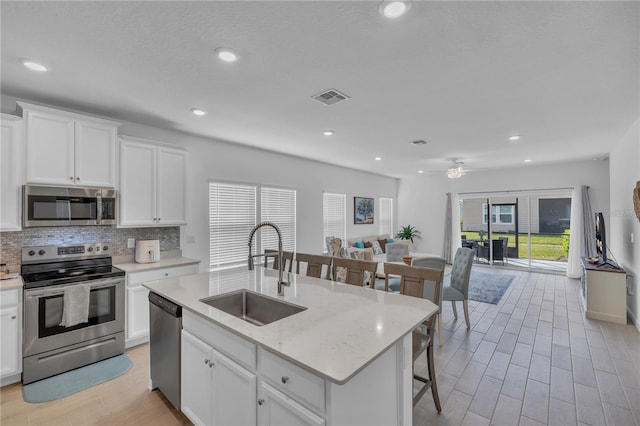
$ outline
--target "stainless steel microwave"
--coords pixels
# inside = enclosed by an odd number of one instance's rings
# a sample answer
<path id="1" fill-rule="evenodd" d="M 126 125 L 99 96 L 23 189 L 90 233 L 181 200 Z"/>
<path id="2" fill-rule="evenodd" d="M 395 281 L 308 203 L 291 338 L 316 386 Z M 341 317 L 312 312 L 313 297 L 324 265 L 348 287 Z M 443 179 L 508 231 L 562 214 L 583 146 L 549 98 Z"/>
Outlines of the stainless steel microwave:
<path id="1" fill-rule="evenodd" d="M 117 190 L 105 189 L 66 187 L 52 187 L 23 185 L 23 227 L 53 226 L 117 225 Z"/>

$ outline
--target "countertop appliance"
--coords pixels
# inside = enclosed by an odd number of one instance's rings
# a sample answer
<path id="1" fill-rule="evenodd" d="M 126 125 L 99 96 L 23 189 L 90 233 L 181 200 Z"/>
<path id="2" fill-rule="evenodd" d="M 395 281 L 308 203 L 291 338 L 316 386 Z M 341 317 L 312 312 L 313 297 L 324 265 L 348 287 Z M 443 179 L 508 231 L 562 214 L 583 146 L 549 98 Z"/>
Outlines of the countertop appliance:
<path id="1" fill-rule="evenodd" d="M 136 240 L 135 257 L 135 263 L 149 263 L 158 262 L 160 259 L 160 251 L 159 240 Z"/>
<path id="2" fill-rule="evenodd" d="M 181 397 L 180 391 L 181 379 L 181 349 L 182 307 L 170 301 L 155 293 L 149 292 L 150 332 L 150 376 L 152 389 L 158 388 L 173 405 L 176 409 L 180 411 Z"/>
<path id="3" fill-rule="evenodd" d="M 23 185 L 23 227 L 50 226 L 101 225 L 117 225 L 117 191 L 111 189 L 52 187 Z"/>
<path id="4" fill-rule="evenodd" d="M 29 383 L 124 353 L 125 272 L 112 266 L 111 248 L 108 242 L 70 245 L 29 247 L 22 249 L 21 273 L 24 283 L 23 384 Z M 73 291 L 72 287 L 80 285 L 89 287 L 89 305 L 87 321 L 67 326 L 61 325 L 65 309 L 64 299 L 66 291 Z"/>

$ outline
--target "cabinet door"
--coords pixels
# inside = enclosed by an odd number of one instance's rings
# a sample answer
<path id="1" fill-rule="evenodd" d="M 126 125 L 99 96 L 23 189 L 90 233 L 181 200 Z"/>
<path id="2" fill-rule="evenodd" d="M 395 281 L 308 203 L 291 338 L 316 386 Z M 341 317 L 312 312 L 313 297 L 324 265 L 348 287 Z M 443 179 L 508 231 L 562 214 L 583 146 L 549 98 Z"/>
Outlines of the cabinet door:
<path id="1" fill-rule="evenodd" d="M 212 348 L 183 328 L 181 336 L 181 410 L 195 425 L 213 425 L 213 412 L 212 397 L 213 393 L 212 366 Z"/>
<path id="2" fill-rule="evenodd" d="M 16 374 L 20 371 L 20 361 L 19 322 L 19 312 L 17 306 L 0 308 L 0 334 L 2 337 L 2 345 L 0 345 L 0 376 L 4 377 L 9 375 Z"/>
<path id="3" fill-rule="evenodd" d="M 185 210 L 186 202 L 186 152 L 163 147 L 159 147 L 157 157 L 158 163 L 158 167 L 157 171 L 158 175 L 157 212 L 158 225 L 186 225 L 186 214 Z"/>
<path id="4" fill-rule="evenodd" d="M 148 337 L 149 333 L 149 313 L 148 296 L 149 290 L 141 285 L 131 287 L 127 288 L 127 310 L 126 333 L 126 341 L 139 338 Z"/>
<path id="5" fill-rule="evenodd" d="M 120 219 L 119 224 L 123 226 L 155 226 L 156 210 L 156 146 L 126 141 L 121 141 L 120 171 Z"/>
<path id="6" fill-rule="evenodd" d="M 22 122 L 19 117 L 2 114 L 1 117 L 0 154 L 0 197 L 2 201 L 0 204 L 0 231 L 16 231 L 21 229 L 21 182 L 20 175 L 22 171 L 20 167 L 20 160 L 19 147 L 21 146 L 20 133 Z"/>
<path id="7" fill-rule="evenodd" d="M 212 348 L 213 355 L 214 407 L 214 414 L 213 425 L 251 425 L 256 424 L 256 404 L 257 384 L 256 375 L 252 373 L 229 358 Z"/>
<path id="8" fill-rule="evenodd" d="M 43 183 L 48 184 L 71 185 L 75 183 L 74 164 L 74 120 L 67 117 L 33 111 L 27 111 L 25 120 L 26 156 L 26 182 L 31 183 Z"/>
<path id="9" fill-rule="evenodd" d="M 267 383 L 262 381 L 258 398 L 258 424 L 261 425 L 324 425 L 326 421 L 310 411 L 295 401 L 274 388 Z"/>
<path id="10" fill-rule="evenodd" d="M 100 123 L 76 120 L 75 123 L 75 181 L 77 185 L 100 187 L 107 187 L 111 188 L 115 187 L 116 175 L 116 128 Z"/>

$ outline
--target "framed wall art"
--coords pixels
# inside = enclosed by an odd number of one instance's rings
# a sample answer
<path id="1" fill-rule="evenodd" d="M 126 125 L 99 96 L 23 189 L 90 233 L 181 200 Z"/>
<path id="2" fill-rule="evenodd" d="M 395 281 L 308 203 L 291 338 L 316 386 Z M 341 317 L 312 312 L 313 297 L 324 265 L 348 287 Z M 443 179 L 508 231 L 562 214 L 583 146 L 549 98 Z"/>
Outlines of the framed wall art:
<path id="1" fill-rule="evenodd" d="M 374 198 L 354 197 L 354 224 L 374 224 Z"/>

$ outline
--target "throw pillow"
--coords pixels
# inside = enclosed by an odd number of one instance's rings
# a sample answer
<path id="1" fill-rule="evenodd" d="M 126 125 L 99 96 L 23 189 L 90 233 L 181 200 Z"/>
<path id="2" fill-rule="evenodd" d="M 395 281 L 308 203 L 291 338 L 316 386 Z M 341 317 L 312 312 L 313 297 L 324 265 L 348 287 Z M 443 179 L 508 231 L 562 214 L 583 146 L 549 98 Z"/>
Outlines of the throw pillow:
<path id="1" fill-rule="evenodd" d="M 395 241 L 393 239 L 389 238 L 388 240 L 387 238 L 387 243 L 392 243 Z"/>
<path id="2" fill-rule="evenodd" d="M 378 240 L 378 243 L 381 248 L 383 253 L 387 252 L 386 251 L 386 247 L 387 241 L 386 239 L 382 239 Z"/>
<path id="3" fill-rule="evenodd" d="M 374 241 L 372 242 L 372 246 L 374 253 L 374 254 L 378 255 L 384 253 L 378 241 Z"/>
<path id="4" fill-rule="evenodd" d="M 364 247 L 364 242 L 362 241 L 358 241 L 356 242 L 355 242 L 354 246 L 357 248 L 363 249 L 365 246 Z"/>
<path id="5" fill-rule="evenodd" d="M 367 248 L 372 248 L 373 246 L 372 247 L 372 242 L 368 241 L 367 240 L 364 244 L 364 247 Z"/>

